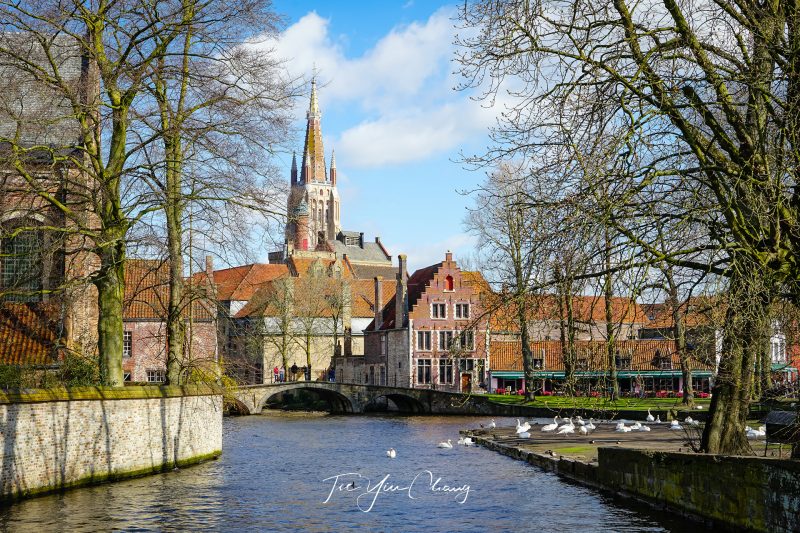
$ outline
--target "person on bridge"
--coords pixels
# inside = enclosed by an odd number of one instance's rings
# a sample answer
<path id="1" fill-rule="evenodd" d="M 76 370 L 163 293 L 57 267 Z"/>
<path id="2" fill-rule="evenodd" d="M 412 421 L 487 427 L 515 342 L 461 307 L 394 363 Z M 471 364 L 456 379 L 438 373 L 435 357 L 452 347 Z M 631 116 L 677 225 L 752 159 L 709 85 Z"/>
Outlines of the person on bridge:
<path id="1" fill-rule="evenodd" d="M 278 367 L 276 365 L 273 370 L 273 382 L 278 382 L 279 380 L 280 371 Z"/>

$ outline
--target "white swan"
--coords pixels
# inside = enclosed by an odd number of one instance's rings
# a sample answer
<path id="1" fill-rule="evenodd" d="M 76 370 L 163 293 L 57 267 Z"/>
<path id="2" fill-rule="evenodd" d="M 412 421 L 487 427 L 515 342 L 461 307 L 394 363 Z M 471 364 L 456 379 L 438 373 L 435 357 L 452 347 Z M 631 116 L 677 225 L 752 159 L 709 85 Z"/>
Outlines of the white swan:
<path id="1" fill-rule="evenodd" d="M 669 430 L 681 430 L 683 429 L 678 420 L 677 419 L 673 419 L 670 424 Z"/>
<path id="2" fill-rule="evenodd" d="M 571 417 L 566 419 L 566 423 L 565 423 L 559 427 L 559 430 L 566 427 L 574 427 L 574 424 Z M 562 418 L 562 422 L 564 422 L 565 419 Z"/>
<path id="3" fill-rule="evenodd" d="M 453 446 L 451 442 L 451 439 L 449 439 L 445 442 L 440 442 L 437 446 L 438 448 L 442 448 L 447 449 L 453 448 Z"/>
<path id="4" fill-rule="evenodd" d="M 645 425 L 641 425 L 639 429 L 637 430 L 647 432 L 651 431 L 651 429 L 649 426 Z"/>
<path id="5" fill-rule="evenodd" d="M 690 425 L 694 423 L 694 421 L 691 416 L 687 416 L 685 420 L 685 423 L 690 424 Z"/>
<path id="6" fill-rule="evenodd" d="M 577 416 L 576 419 L 577 422 L 579 426 L 585 426 L 585 422 L 582 418 L 581 416 Z"/>
<path id="7" fill-rule="evenodd" d="M 573 425 L 562 425 L 558 430 L 558 434 L 560 435 L 573 434 L 575 431 L 575 426 Z"/>
<path id="8" fill-rule="evenodd" d="M 631 427 L 631 430 L 635 431 L 639 431 L 641 429 L 642 425 L 640 422 L 636 421 Z"/>
<path id="9" fill-rule="evenodd" d="M 624 421 L 618 423 L 616 427 L 615 432 L 627 432 L 625 433 L 632 431 L 632 427 L 626 427 Z"/>
<path id="10" fill-rule="evenodd" d="M 489 423 L 489 428 L 494 429 L 496 428 L 496 424 L 494 419 L 492 419 L 490 425 Z"/>
<path id="11" fill-rule="evenodd" d="M 581 435 L 587 435 L 589 434 L 589 430 L 587 426 L 585 425 L 583 425 L 578 428 Z"/>
<path id="12" fill-rule="evenodd" d="M 660 415 L 657 415 L 655 423 L 657 424 L 661 424 L 662 423 L 660 419 Z"/>
<path id="13" fill-rule="evenodd" d="M 558 417 L 554 417 L 554 422 L 551 424 L 544 425 L 541 429 L 542 432 L 551 432 L 555 431 L 558 427 L 558 423 L 557 421 Z"/>
<path id="14" fill-rule="evenodd" d="M 592 419 L 591 417 L 589 422 L 585 427 L 590 431 L 594 431 L 596 428 L 595 424 L 593 422 L 593 417 Z"/>
<path id="15" fill-rule="evenodd" d="M 518 434 L 522 433 L 527 432 L 529 431 L 531 427 L 529 422 L 526 421 L 524 424 L 520 424 L 520 422 L 518 418 L 517 420 L 516 433 Z"/>
<path id="16" fill-rule="evenodd" d="M 472 441 L 471 437 L 465 437 L 463 440 L 463 445 L 468 446 L 470 446 L 474 444 L 473 439 Z"/>
<path id="17" fill-rule="evenodd" d="M 386 453 L 387 457 L 394 459 L 396 456 L 396 451 L 394 448 L 390 448 Z"/>
<path id="18" fill-rule="evenodd" d="M 457 440 L 457 444 L 462 445 L 464 445 L 465 439 L 464 437 L 460 437 L 458 441 Z"/>
<path id="19" fill-rule="evenodd" d="M 649 422 L 654 422 L 655 420 L 655 419 L 651 413 L 649 407 L 648 409 L 648 414 L 646 418 L 646 421 Z"/>

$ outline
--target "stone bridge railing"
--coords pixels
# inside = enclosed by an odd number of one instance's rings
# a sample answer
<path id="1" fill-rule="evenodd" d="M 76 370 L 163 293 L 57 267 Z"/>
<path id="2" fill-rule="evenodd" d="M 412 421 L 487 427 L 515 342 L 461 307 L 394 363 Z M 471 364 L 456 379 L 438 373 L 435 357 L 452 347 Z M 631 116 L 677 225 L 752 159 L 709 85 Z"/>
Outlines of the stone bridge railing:
<path id="1" fill-rule="evenodd" d="M 487 398 L 477 395 L 471 395 L 430 390 L 348 383 L 296 381 L 270 384 L 243 386 L 229 391 L 236 404 L 236 410 L 242 414 L 259 414 L 269 398 L 279 393 L 294 390 L 311 390 L 330 400 L 333 412 L 346 413 L 362 413 L 372 410 L 378 410 L 389 401 L 395 404 L 400 411 L 418 414 L 476 414 L 497 415 L 512 414 L 506 411 L 505 406 L 489 402 Z"/>

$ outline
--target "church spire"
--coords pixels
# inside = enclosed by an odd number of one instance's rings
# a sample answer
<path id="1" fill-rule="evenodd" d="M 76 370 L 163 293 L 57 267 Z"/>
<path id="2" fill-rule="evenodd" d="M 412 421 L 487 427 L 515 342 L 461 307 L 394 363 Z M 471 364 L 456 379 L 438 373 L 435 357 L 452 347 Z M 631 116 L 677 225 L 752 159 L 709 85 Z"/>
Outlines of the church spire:
<path id="1" fill-rule="evenodd" d="M 297 176 L 298 171 L 296 158 L 296 154 L 297 153 L 293 152 L 291 170 L 291 185 L 293 186 L 297 185 Z"/>
<path id="2" fill-rule="evenodd" d="M 307 114 L 307 126 L 303 158 L 304 164 L 302 175 L 302 180 L 305 184 L 317 182 L 322 183 L 326 182 L 326 171 L 324 157 L 324 151 L 321 130 L 321 113 L 318 102 L 317 95 L 316 81 L 315 77 L 312 81 L 311 95 L 308 113 Z"/>
<path id="3" fill-rule="evenodd" d="M 335 156 L 335 150 L 332 150 L 330 170 L 330 181 L 332 186 L 336 186 L 336 182 L 337 174 Z"/>

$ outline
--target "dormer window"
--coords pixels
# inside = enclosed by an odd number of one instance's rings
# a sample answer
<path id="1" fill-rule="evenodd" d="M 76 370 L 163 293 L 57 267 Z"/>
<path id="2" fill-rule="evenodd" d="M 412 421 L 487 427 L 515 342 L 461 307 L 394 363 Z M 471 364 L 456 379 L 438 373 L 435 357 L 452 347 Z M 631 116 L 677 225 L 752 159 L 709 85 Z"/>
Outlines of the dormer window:
<path id="1" fill-rule="evenodd" d="M 454 289 L 454 280 L 452 276 L 448 275 L 445 279 L 445 285 L 444 290 L 447 291 L 453 291 Z"/>

